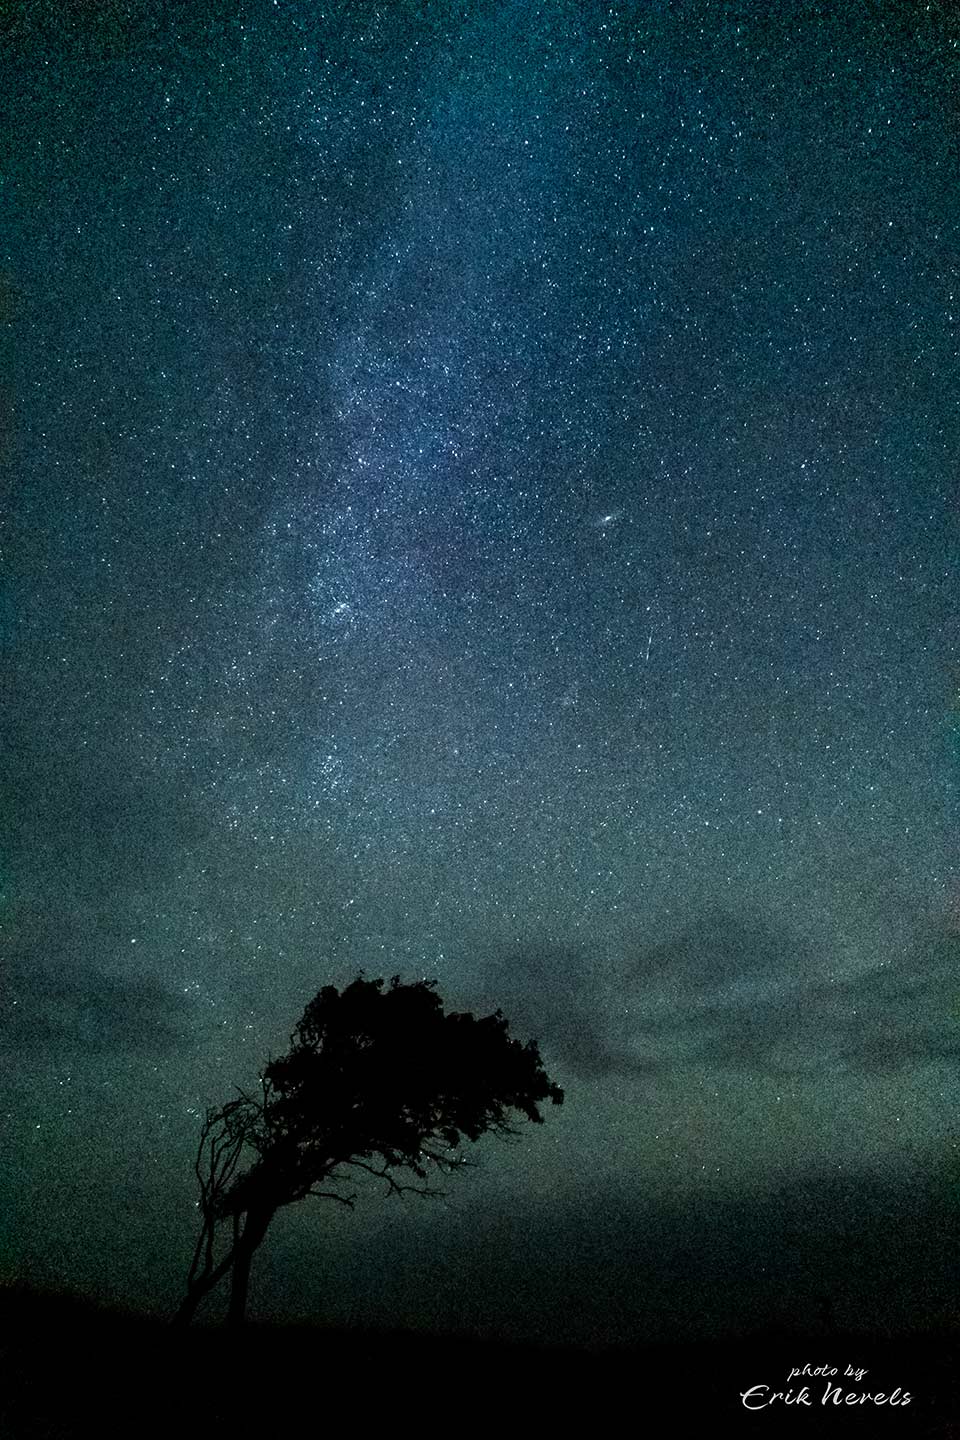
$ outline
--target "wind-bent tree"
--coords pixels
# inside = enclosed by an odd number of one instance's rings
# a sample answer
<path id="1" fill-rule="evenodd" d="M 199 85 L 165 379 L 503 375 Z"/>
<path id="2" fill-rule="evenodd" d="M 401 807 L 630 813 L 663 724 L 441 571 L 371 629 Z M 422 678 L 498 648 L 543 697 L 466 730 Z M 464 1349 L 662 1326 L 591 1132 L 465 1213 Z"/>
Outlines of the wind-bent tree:
<path id="1" fill-rule="evenodd" d="M 440 1194 L 425 1183 L 432 1169 L 447 1174 L 465 1163 L 461 1146 L 486 1134 L 515 1135 L 510 1122 L 514 1112 L 542 1124 L 541 1103 L 562 1104 L 563 1091 L 546 1076 L 536 1042 L 521 1043 L 511 1037 L 501 1012 L 479 1019 L 468 1013 L 445 1013 L 434 982 L 367 981 L 360 977 L 341 991 L 326 986 L 307 1006 L 284 1057 L 269 1061 L 260 1077 L 260 1097 L 243 1094 L 205 1116 L 196 1161 L 202 1224 L 187 1283 L 187 1294 L 174 1320 L 187 1323 L 204 1297 L 229 1273 L 232 1277 L 228 1321 L 244 1320 L 251 1261 L 278 1209 L 313 1195 L 352 1207 L 356 1197 L 339 1189 L 353 1170 L 386 1180 L 390 1193 Z"/>

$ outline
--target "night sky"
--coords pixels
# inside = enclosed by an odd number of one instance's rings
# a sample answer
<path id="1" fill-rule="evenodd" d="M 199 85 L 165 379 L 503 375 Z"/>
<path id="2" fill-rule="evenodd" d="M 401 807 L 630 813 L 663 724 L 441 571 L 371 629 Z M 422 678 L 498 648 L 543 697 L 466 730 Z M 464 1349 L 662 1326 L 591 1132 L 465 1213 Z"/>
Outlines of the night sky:
<path id="1" fill-rule="evenodd" d="M 253 1080 L 321 985 L 367 976 L 435 977 L 449 1006 L 503 1010 L 568 1094 L 516 1147 L 485 1141 L 481 1169 L 453 1179 L 446 1202 L 388 1201 L 374 1185 L 353 1214 L 319 1202 L 279 1216 L 253 1270 L 252 1313 L 578 1337 L 735 1320 L 743 1288 L 771 1315 L 807 1315 L 828 1294 L 846 1323 L 881 1313 L 919 1324 L 949 1305 L 943 1256 L 956 1254 L 960 1021 L 958 490 L 960 273 L 960 29 L 947 4 L 540 4 L 534 0 L 162 5 L 151 0 L 12 6 L 3 267 L 8 545 L 0 603 L 4 658 L 4 1151 L 0 1188 L 0 1272 L 162 1310 L 177 1301 L 196 1230 L 192 1162 L 201 1114 Z"/>

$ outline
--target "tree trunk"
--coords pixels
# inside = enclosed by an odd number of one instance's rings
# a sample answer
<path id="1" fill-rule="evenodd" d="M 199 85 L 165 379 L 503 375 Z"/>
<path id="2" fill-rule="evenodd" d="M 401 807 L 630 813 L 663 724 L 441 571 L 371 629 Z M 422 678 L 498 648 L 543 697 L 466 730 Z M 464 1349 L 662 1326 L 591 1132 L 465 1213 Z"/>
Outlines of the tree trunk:
<path id="1" fill-rule="evenodd" d="M 188 1286 L 187 1294 L 175 1314 L 172 1323 L 177 1326 L 183 1326 L 190 1322 L 203 1298 L 216 1286 L 234 1262 L 234 1252 L 232 1249 L 225 1258 L 211 1271 L 203 1273 Z"/>
<path id="2" fill-rule="evenodd" d="M 238 1249 L 233 1268 L 231 1279 L 231 1288 L 227 1320 L 229 1326 L 239 1326 L 244 1322 L 253 1249 L 242 1242 Z"/>
<path id="3" fill-rule="evenodd" d="M 210 1287 L 199 1284 L 192 1287 L 184 1298 L 172 1319 L 172 1324 L 176 1326 L 183 1326 L 190 1323 L 204 1295 Z"/>
<path id="4" fill-rule="evenodd" d="M 238 1326 L 244 1323 L 248 1292 L 250 1271 L 253 1255 L 263 1239 L 273 1215 L 273 1211 L 250 1211 L 247 1216 L 242 1235 L 236 1248 L 231 1279 L 231 1290 L 227 1320 L 229 1326 Z"/>

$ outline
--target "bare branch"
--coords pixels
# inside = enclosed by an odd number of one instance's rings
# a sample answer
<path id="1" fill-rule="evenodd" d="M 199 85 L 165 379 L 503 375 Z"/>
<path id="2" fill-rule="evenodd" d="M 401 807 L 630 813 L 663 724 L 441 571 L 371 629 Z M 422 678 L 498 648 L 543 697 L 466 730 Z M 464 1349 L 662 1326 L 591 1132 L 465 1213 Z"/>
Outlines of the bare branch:
<path id="1" fill-rule="evenodd" d="M 451 1173 L 462 1168 L 478 1168 L 478 1162 L 471 1160 L 461 1153 L 457 1153 L 452 1156 L 448 1154 L 438 1153 L 423 1146 L 418 1154 L 427 1159 L 444 1171 Z"/>
<path id="2" fill-rule="evenodd" d="M 213 1269 L 216 1225 L 215 1219 L 211 1211 L 205 1218 L 206 1248 L 205 1269 L 208 1274 Z"/>
<path id="3" fill-rule="evenodd" d="M 408 1193 L 416 1194 L 423 1197 L 443 1197 L 445 1192 L 428 1187 L 412 1185 L 403 1185 L 398 1183 L 387 1168 L 378 1169 L 362 1161 L 355 1159 L 351 1159 L 343 1163 L 362 1169 L 376 1178 L 382 1179 L 387 1182 L 389 1194 L 402 1195 Z"/>
<path id="4" fill-rule="evenodd" d="M 188 1274 L 187 1284 L 189 1289 L 194 1282 L 200 1263 L 200 1259 L 203 1252 L 207 1236 L 207 1224 L 205 1222 L 200 1232 L 197 1242 Z M 209 1258 L 205 1269 L 210 1269 Z"/>
<path id="5" fill-rule="evenodd" d="M 350 1196 L 342 1196 L 335 1192 L 318 1190 L 311 1187 L 305 1191 L 305 1195 L 317 1198 L 328 1198 L 336 1201 L 353 1210 L 357 1197 L 355 1194 Z"/>

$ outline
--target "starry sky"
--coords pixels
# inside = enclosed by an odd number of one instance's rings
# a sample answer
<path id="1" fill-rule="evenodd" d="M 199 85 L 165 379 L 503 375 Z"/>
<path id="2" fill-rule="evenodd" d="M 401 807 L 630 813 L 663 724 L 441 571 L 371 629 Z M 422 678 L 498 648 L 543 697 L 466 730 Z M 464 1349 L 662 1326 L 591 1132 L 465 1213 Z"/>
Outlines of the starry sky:
<path id="1" fill-rule="evenodd" d="M 694 1276 L 744 1277 L 744 1237 L 794 1231 L 794 1270 L 756 1265 L 769 1307 L 795 1310 L 826 1289 L 858 1312 L 891 1213 L 910 1260 L 882 1297 L 908 1318 L 936 1310 L 937 1244 L 955 1248 L 960 1019 L 958 494 L 958 23 L 941 4 L 583 4 L 498 0 L 345 3 L 113 0 L 75 6 L 15 5 L 4 88 L 14 102 L 0 297 L 6 340 L 7 555 L 0 600 L 5 675 L 4 1058 L 8 1070 L 0 1270 L 165 1308 L 177 1297 L 194 1238 L 192 1159 L 200 1116 L 253 1078 L 320 986 L 367 975 L 435 976 L 449 1005 L 505 1009 L 517 1034 L 535 1036 L 568 1102 L 512 1151 L 491 1143 L 445 1203 L 332 1207 L 279 1217 L 254 1274 L 255 1313 L 623 1336 L 655 1315 L 703 1312 Z M 803 1247 L 828 1231 L 859 1246 L 859 1289 Z"/>

